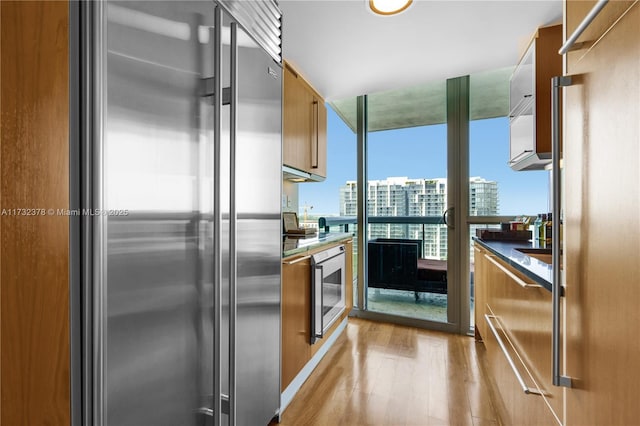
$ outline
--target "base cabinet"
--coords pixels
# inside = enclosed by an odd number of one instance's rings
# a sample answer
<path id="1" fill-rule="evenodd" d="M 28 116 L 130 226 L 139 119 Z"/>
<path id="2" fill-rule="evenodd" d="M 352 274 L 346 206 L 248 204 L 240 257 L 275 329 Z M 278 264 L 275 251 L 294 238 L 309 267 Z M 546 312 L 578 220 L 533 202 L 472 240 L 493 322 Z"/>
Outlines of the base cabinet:
<path id="1" fill-rule="evenodd" d="M 477 334 L 485 344 L 491 372 L 499 399 L 497 409 L 505 425 L 561 425 L 563 399 L 561 389 L 552 385 L 551 356 L 551 332 L 552 328 L 551 293 L 543 287 L 522 287 L 509 273 L 525 282 L 531 283 L 531 279 L 526 277 L 477 244 L 474 249 L 477 304 L 475 316 Z M 526 393 L 516 376 L 519 375 L 530 393 Z"/>
<path id="2" fill-rule="evenodd" d="M 323 338 L 312 345 L 311 340 L 311 264 L 308 256 L 318 251 L 325 250 L 331 246 L 323 246 L 317 250 L 283 259 L 282 266 L 282 299 L 281 340 L 282 344 L 281 379 L 281 391 L 285 390 L 312 358 L 324 345 L 339 326 L 343 319 L 347 317 L 353 306 L 352 265 L 353 241 L 350 239 L 333 245 L 345 245 L 345 310 L 336 322 L 328 329 Z"/>
<path id="3" fill-rule="evenodd" d="M 507 350 L 506 356 L 490 328 L 489 334 L 483 338 L 487 353 L 487 358 L 499 399 L 496 407 L 504 425 L 558 425 L 559 423 L 541 395 L 534 393 L 538 390 L 525 365 L 518 357 L 519 353 L 510 345 L 508 335 L 501 326 L 500 319 L 490 318 L 499 337 Z M 533 393 L 525 393 L 508 361 L 507 356 L 512 360 L 526 384 L 532 389 Z"/>
<path id="4" fill-rule="evenodd" d="M 294 263 L 283 262 L 282 271 L 282 345 L 281 392 L 285 389 L 311 358 L 310 333 L 310 326 L 311 298 L 310 294 L 311 286 L 311 271 L 310 258 Z"/>

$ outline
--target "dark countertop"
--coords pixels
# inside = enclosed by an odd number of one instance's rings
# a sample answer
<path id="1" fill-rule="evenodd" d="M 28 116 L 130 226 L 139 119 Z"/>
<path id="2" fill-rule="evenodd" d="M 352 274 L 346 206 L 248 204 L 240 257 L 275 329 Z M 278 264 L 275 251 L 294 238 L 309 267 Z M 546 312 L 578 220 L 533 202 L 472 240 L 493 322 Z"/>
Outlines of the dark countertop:
<path id="1" fill-rule="evenodd" d="M 550 291 L 552 287 L 553 273 L 552 265 L 544 262 L 519 251 L 516 249 L 523 248 L 534 248 L 532 241 L 507 241 L 485 240 L 473 237 L 474 242 L 487 250 L 515 269 Z"/>
<path id="2" fill-rule="evenodd" d="M 283 247 L 282 258 L 305 253 L 313 249 L 353 237 L 353 234 L 348 232 L 328 232 L 330 233 L 320 232 L 315 235 L 306 237 L 305 238 L 299 237 L 283 236 Z"/>

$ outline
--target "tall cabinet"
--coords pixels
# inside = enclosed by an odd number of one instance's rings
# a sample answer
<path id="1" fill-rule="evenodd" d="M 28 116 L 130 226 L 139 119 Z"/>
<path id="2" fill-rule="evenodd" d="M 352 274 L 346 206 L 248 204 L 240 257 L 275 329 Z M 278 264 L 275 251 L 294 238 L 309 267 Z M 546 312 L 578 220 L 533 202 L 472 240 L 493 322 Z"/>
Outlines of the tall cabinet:
<path id="1" fill-rule="evenodd" d="M 70 425 L 71 418 L 69 267 L 69 217 L 58 212 L 69 208 L 69 37 L 69 3 L 61 1 L 0 1 L 1 72 L 0 179 L 0 316 L 0 425 Z"/>
<path id="2" fill-rule="evenodd" d="M 566 390 L 566 425 L 637 424 L 640 418 L 640 406 L 637 402 L 640 386 L 640 341 L 638 337 L 640 282 L 640 160 L 640 5 L 631 1 L 609 2 L 578 40 L 582 47 L 566 54 L 566 74 L 573 76 L 573 85 L 565 89 L 564 179 L 565 256 L 566 286 L 564 325 L 566 329 L 564 351 L 566 360 L 565 374 L 573 378 L 573 387 Z M 566 33 L 571 34 L 594 5 L 595 1 L 566 1 Z"/>

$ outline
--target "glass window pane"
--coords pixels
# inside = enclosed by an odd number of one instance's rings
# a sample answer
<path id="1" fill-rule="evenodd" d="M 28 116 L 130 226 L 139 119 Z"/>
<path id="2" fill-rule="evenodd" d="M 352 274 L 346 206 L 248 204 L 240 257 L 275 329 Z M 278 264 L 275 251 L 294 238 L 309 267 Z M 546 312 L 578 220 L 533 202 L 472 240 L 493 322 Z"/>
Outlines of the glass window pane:
<path id="1" fill-rule="evenodd" d="M 447 323 L 447 227 L 439 223 L 447 204 L 447 143 L 446 108 L 446 83 L 442 81 L 412 88 L 368 95 L 368 180 L 367 187 L 368 235 L 368 310 L 394 315 Z"/>
<path id="2" fill-rule="evenodd" d="M 509 79 L 514 67 L 510 67 L 471 75 L 470 80 L 470 132 L 469 173 L 470 178 L 469 195 L 469 216 L 501 216 L 534 215 L 548 211 L 549 185 L 549 171 L 514 171 L 509 166 Z"/>

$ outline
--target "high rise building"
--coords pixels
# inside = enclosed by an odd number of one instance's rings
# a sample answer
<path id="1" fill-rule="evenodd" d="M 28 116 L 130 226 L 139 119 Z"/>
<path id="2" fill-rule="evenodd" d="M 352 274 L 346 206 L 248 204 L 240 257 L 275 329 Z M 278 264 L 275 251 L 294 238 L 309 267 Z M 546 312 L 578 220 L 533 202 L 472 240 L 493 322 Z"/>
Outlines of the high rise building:
<path id="1" fill-rule="evenodd" d="M 368 209 L 368 216 L 399 217 L 441 217 L 446 209 L 447 197 L 447 178 L 421 179 L 410 179 L 406 177 L 389 177 L 384 180 L 370 180 L 367 187 Z M 416 239 L 424 241 L 423 256 L 427 258 L 447 259 L 447 229 L 445 225 L 418 224 L 374 223 L 369 225 L 368 239 L 381 238 Z M 497 182 L 486 180 L 480 177 L 471 177 L 469 189 L 470 199 L 470 215 L 497 215 L 499 208 Z M 340 216 L 355 216 L 357 212 L 357 183 L 349 180 L 340 190 Z"/>

